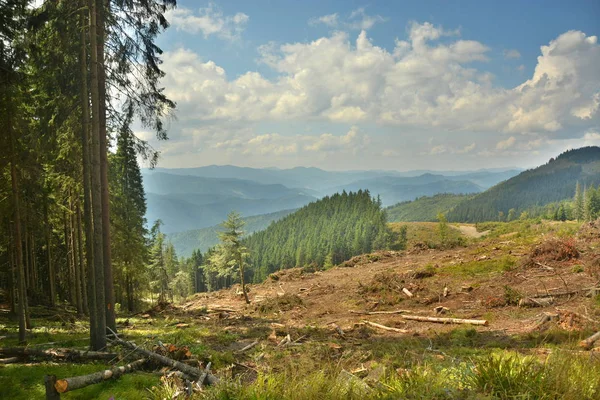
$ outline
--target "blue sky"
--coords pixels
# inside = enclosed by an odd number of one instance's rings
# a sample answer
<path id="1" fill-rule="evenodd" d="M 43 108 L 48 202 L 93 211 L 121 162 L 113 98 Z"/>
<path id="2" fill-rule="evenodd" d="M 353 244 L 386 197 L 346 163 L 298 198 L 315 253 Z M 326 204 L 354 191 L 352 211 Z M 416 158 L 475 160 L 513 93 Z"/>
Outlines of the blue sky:
<path id="1" fill-rule="evenodd" d="M 315 166 L 330 169 L 466 169 L 509 166 L 531 167 L 568 148 L 600 143 L 600 8 L 599 1 L 301 1 L 179 1 L 177 9 L 167 13 L 172 26 L 158 39 L 164 54 L 165 90 L 178 104 L 177 119 L 169 122 L 170 141 L 158 143 L 142 127 L 137 133 L 162 151 L 162 167 L 232 164 L 257 167 Z"/>

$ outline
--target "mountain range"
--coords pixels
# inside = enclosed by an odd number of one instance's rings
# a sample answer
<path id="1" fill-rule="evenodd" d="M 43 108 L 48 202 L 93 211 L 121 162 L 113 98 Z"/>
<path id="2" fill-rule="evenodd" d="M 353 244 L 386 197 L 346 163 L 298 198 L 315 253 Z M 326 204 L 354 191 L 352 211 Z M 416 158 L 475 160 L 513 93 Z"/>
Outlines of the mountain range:
<path id="1" fill-rule="evenodd" d="M 383 206 L 390 206 L 399 202 L 413 200 L 419 197 L 435 195 L 439 193 L 479 193 L 491 186 L 520 173 L 518 169 L 466 171 L 327 171 L 316 168 L 299 167 L 290 169 L 237 167 L 229 165 L 170 169 L 164 168 L 142 170 L 148 208 L 146 217 L 150 225 L 159 218 L 163 223 L 162 228 L 174 245 L 178 255 L 188 256 L 196 247 L 204 251 L 218 242 L 217 232 L 220 224 L 231 210 L 239 211 L 247 221 L 246 232 L 250 233 L 264 229 L 272 222 L 299 208 L 328 195 L 345 191 L 369 190 L 373 196 L 380 196 Z"/>
<path id="2" fill-rule="evenodd" d="M 300 167 L 289 169 L 266 168 L 262 169 L 226 165 L 179 169 L 156 168 L 143 170 L 143 177 L 148 206 L 147 219 L 150 223 L 158 219 L 162 220 L 164 233 L 174 233 L 211 227 L 221 222 L 231 210 L 236 210 L 246 217 L 299 208 L 324 196 L 344 191 L 369 190 L 373 196 L 379 195 L 383 205 L 388 206 L 399 202 L 439 193 L 478 193 L 495 184 L 519 173 L 517 169 L 503 170 L 457 171 L 438 172 L 426 171 L 326 171 L 321 169 Z"/>

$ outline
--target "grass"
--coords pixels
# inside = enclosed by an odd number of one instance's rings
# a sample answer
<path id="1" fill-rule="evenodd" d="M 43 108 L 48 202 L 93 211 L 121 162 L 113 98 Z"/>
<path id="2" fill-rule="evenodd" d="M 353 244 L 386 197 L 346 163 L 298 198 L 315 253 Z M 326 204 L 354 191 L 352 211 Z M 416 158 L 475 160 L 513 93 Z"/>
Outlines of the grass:
<path id="1" fill-rule="evenodd" d="M 507 255 L 500 258 L 494 259 L 489 259 L 467 262 L 460 264 L 453 264 L 444 266 L 441 270 L 441 272 L 461 277 L 469 277 L 488 276 L 494 274 L 510 271 L 515 266 L 516 262 L 515 258 Z"/>
<path id="2" fill-rule="evenodd" d="M 509 336 L 467 327 L 421 336 L 384 337 L 374 335 L 375 331 L 365 327 L 357 335 L 363 339 L 343 340 L 332 336 L 328 329 L 313 327 L 291 328 L 286 331 L 294 338 L 305 337 L 303 346 L 283 348 L 266 344 L 264 340 L 271 331 L 262 326 L 269 321 L 245 321 L 252 329 L 232 330 L 231 322 L 197 322 L 190 317 L 168 318 L 157 317 L 150 319 L 129 319 L 130 328 L 121 331 L 129 338 L 150 348 L 157 340 L 189 346 L 191 351 L 205 362 L 211 361 L 224 378 L 221 384 L 196 395 L 197 399 L 417 399 L 545 398 L 586 399 L 598 398 L 600 381 L 592 379 L 600 373 L 599 358 L 581 357 L 565 350 L 544 360 L 530 355 L 531 349 L 542 346 L 554 349 L 574 349 L 587 332 L 550 331 L 519 336 Z M 43 379 L 45 374 L 53 374 L 60 378 L 86 374 L 104 369 L 108 365 L 100 363 L 77 364 L 41 362 L 24 365 L 0 365 L 0 399 L 35 399 L 44 397 Z M 64 399 L 169 399 L 178 389 L 175 380 L 164 384 L 153 374 L 139 372 L 66 394 Z M 263 344 L 242 355 L 235 354 L 228 347 L 234 343 L 248 339 L 263 339 Z M 250 364 L 256 370 L 240 374 L 230 372 L 235 363 Z M 367 372 L 365 380 L 354 378 L 342 371 L 351 371 L 364 366 Z M 186 329 L 177 329 L 173 323 L 182 320 L 192 325 Z M 32 336 L 32 342 L 49 338 L 42 333 Z M 83 333 L 74 330 L 71 337 L 78 341 Z M 35 320 L 36 325 L 53 325 L 51 321 Z M 13 341 L 12 334 L 5 329 L 1 333 L 11 335 L 8 340 Z M 58 330 L 60 337 L 69 334 Z M 557 378 L 570 383 L 556 382 Z"/>

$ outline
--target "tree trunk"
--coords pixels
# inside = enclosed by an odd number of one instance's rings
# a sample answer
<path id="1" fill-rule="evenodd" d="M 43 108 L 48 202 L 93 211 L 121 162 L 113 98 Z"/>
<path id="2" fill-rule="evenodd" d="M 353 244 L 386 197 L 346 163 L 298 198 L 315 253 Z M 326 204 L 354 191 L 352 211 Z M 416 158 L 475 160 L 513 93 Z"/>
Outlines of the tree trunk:
<path id="1" fill-rule="evenodd" d="M 247 294 L 245 286 L 243 260 L 241 256 L 238 261 L 239 263 L 239 272 L 241 285 L 246 304 L 250 304 L 250 301 Z"/>
<path id="2" fill-rule="evenodd" d="M 38 349 L 27 347 L 8 347 L 6 348 L 0 348 L 0 355 L 4 357 L 13 357 L 26 358 L 33 357 L 56 360 L 75 361 L 91 361 L 100 360 L 109 361 L 117 358 L 120 356 L 115 353 L 102 352 L 86 351 L 68 348 L 50 349 Z"/>
<path id="3" fill-rule="evenodd" d="M 128 271 L 126 281 L 126 286 L 128 309 L 129 313 L 134 311 L 134 306 L 133 285 L 133 280 L 131 275 Z"/>
<path id="4" fill-rule="evenodd" d="M 90 156 L 91 166 L 90 172 L 91 178 L 91 195 L 93 230 L 94 280 L 96 299 L 96 309 L 97 317 L 95 341 L 91 346 L 96 350 L 106 347 L 106 323 L 105 292 L 104 288 L 105 282 L 104 278 L 102 208 L 100 153 L 99 133 L 100 115 L 100 106 L 98 76 L 99 63 L 97 51 L 98 47 L 97 17 L 98 13 L 96 0 L 89 0 L 90 20 L 91 81 L 92 127 Z"/>
<path id="5" fill-rule="evenodd" d="M 23 255 L 21 235 L 21 217 L 20 212 L 19 187 L 17 169 L 15 164 L 16 156 L 12 128 L 9 120 L 9 132 L 10 136 L 12 157 L 11 162 L 11 178 L 14 212 L 14 241 L 16 249 L 17 282 L 18 302 L 19 333 L 18 334 L 19 342 L 23 343 L 26 339 L 26 303 L 25 274 L 23 260 Z"/>
<path id="6" fill-rule="evenodd" d="M 79 269 L 80 283 L 83 311 L 85 315 L 89 315 L 89 311 L 87 293 L 87 282 L 85 273 L 83 251 L 82 223 L 81 218 L 81 207 L 78 201 L 76 209 L 76 219 L 77 241 L 78 245 L 79 265 Z"/>
<path id="7" fill-rule="evenodd" d="M 74 270 L 74 281 L 76 302 L 76 306 L 78 315 L 83 315 L 83 302 L 81 286 L 81 274 L 80 259 L 76 229 L 77 227 L 75 214 L 77 211 L 76 207 L 71 198 L 70 199 L 70 233 L 73 255 L 72 255 Z"/>
<path id="8" fill-rule="evenodd" d="M 87 375 L 68 378 L 57 380 L 54 386 L 58 393 L 65 393 L 69 391 L 75 390 L 113 378 L 117 378 L 124 374 L 137 370 L 148 360 L 144 359 L 140 359 L 124 366 L 116 366 L 112 368 Z"/>
<path id="9" fill-rule="evenodd" d="M 114 287 L 112 265 L 110 232 L 110 207 L 108 173 L 107 137 L 106 120 L 106 74 L 104 60 L 105 24 L 105 0 L 96 0 L 97 8 L 97 45 L 99 112 L 98 116 L 99 128 L 99 139 L 101 186 L 102 218 L 103 246 L 104 278 L 105 282 L 104 286 L 106 307 L 106 325 L 116 332 L 116 317 L 114 307 L 115 302 Z"/>
<path id="10" fill-rule="evenodd" d="M 55 307 L 56 295 L 55 281 L 54 270 L 54 265 L 52 261 L 51 244 L 51 230 L 49 220 L 48 208 L 48 204 L 46 202 L 45 207 L 45 235 L 47 251 L 47 265 L 49 293 L 50 301 L 49 299 L 49 304 L 51 307 Z"/>
<path id="11" fill-rule="evenodd" d="M 68 290 L 69 300 L 72 305 L 76 305 L 76 298 L 74 288 L 74 273 L 72 255 L 72 244 L 70 239 L 69 230 L 68 218 L 67 211 L 64 211 L 63 216 L 63 223 L 64 239 L 66 248 L 67 270 L 67 286 Z"/>
<path id="12" fill-rule="evenodd" d="M 14 235 L 10 234 L 9 237 L 10 264 L 8 278 L 9 291 L 10 311 L 11 315 L 17 315 L 17 302 L 16 304 L 17 290 L 15 284 L 15 274 L 16 258 L 15 254 L 16 252 L 16 248 L 14 240 Z M 9 232 L 13 232 L 13 228 L 12 223 L 9 222 Z"/>
<path id="13" fill-rule="evenodd" d="M 90 316 L 90 344 L 95 343 L 96 339 L 97 324 L 95 278 L 95 273 L 93 251 L 93 223 L 91 211 L 91 176 L 90 145 L 89 140 L 90 124 L 89 95 L 87 81 L 86 29 L 87 24 L 85 10 L 87 4 L 87 0 L 80 0 L 81 9 L 80 14 L 80 58 L 81 90 L 80 97 L 82 114 L 81 118 L 82 130 L 81 128 L 82 151 L 83 177 L 83 199 L 86 253 L 86 263 L 87 277 L 86 281 L 88 304 L 88 312 Z"/>

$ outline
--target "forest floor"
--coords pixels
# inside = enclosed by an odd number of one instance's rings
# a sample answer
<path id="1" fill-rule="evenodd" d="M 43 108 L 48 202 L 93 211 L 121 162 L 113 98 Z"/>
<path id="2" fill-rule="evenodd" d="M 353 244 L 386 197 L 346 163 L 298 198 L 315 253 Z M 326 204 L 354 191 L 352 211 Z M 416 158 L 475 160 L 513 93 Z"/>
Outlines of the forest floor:
<path id="1" fill-rule="evenodd" d="M 237 399 L 388 398 L 545 398 L 600 399 L 600 349 L 582 350 L 577 343 L 600 329 L 600 292 L 592 289 L 600 286 L 600 222 L 583 224 L 517 221 L 470 226 L 469 230 L 488 231 L 485 236 L 460 238 L 461 232 L 453 229 L 450 240 L 464 243 L 460 246 L 445 249 L 439 242 L 436 223 L 408 223 L 409 249 L 399 252 L 386 251 L 358 256 L 327 271 L 310 271 L 299 268 L 276 272 L 265 283 L 249 285 L 251 304 L 246 305 L 239 293 L 239 286 L 216 292 L 197 294 L 180 303 L 164 305 L 118 321 L 122 336 L 150 349 L 160 341 L 197 359 L 201 367 L 210 361 L 222 384 L 196 394 L 197 398 Z M 29 364 L 0 365 L 0 398 L 21 399 L 43 398 L 43 376 L 50 373 L 62 377 L 102 370 L 105 363 L 76 364 L 33 362 Z M 62 396 L 74 399 L 106 399 L 171 398 L 182 391 L 177 378 L 162 378 L 150 373 L 135 373 Z M 75 318 L 71 312 L 34 308 L 30 347 L 85 347 L 87 322 Z M 0 313 L 0 347 L 16 346 L 16 323 Z M 488 325 L 455 325 L 405 319 L 406 314 L 415 316 L 486 320 Z M 397 329 L 389 331 L 373 326 L 371 322 Z"/>

